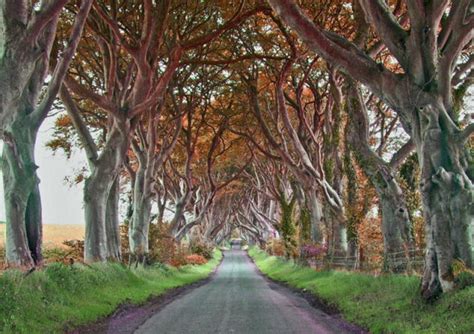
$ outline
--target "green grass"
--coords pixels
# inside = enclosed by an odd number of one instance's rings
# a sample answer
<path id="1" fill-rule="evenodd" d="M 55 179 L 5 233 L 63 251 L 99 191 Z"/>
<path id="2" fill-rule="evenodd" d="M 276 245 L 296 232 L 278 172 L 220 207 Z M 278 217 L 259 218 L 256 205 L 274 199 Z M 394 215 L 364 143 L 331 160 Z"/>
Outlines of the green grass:
<path id="1" fill-rule="evenodd" d="M 20 271 L 7 271 L 0 278 L 0 333 L 61 333 L 66 327 L 71 328 L 94 321 L 113 312 L 119 304 L 126 302 L 139 304 L 144 302 L 151 296 L 160 295 L 169 289 L 188 284 L 202 279 L 208 276 L 220 261 L 222 255 L 220 251 L 215 251 L 214 258 L 204 265 L 198 266 L 186 266 L 179 269 L 160 266 L 156 266 L 131 270 L 119 264 L 95 264 L 90 267 L 75 265 L 73 267 L 56 264 L 49 265 L 45 270 L 35 272 L 26 277 Z"/>
<path id="2" fill-rule="evenodd" d="M 294 287 L 308 290 L 318 296 L 328 304 L 336 306 L 347 321 L 355 323 L 367 329 L 372 333 L 474 333 L 474 286 L 458 291 L 446 294 L 433 304 L 426 304 L 420 297 L 419 289 L 420 281 L 418 277 L 399 275 L 383 275 L 376 277 L 369 275 L 357 273 L 334 271 L 326 271 L 318 272 L 310 268 L 299 266 L 279 258 L 271 256 L 256 248 L 252 248 L 249 253 L 263 273 L 275 280 L 283 281 Z"/>

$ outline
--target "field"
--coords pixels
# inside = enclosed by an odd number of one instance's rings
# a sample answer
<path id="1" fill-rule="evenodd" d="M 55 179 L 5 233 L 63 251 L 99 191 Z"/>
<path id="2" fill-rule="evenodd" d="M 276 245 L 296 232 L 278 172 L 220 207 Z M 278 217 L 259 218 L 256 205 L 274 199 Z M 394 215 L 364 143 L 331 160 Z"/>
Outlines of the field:
<path id="1" fill-rule="evenodd" d="M 84 239 L 85 229 L 85 225 L 53 225 L 45 224 L 43 227 L 43 233 L 44 247 L 48 248 L 55 247 L 63 247 L 62 242 L 65 240 L 80 239 L 80 240 Z M 5 242 L 5 224 L 0 224 L 0 247 L 3 247 Z"/>

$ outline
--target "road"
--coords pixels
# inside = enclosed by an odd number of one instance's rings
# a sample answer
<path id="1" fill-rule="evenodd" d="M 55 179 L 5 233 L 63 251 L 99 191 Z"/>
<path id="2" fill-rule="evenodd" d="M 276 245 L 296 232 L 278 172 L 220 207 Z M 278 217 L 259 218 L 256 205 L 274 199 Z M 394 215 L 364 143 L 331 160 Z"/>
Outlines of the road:
<path id="1" fill-rule="evenodd" d="M 305 299 L 295 294 L 286 288 L 269 282 L 260 274 L 254 265 L 243 251 L 234 250 L 225 253 L 224 259 L 219 267 L 215 276 L 210 282 L 173 301 L 151 317 L 134 332 L 138 334 L 151 333 L 256 333 L 260 334 L 297 333 L 354 333 L 358 332 L 349 325 L 340 320 L 312 307 Z"/>

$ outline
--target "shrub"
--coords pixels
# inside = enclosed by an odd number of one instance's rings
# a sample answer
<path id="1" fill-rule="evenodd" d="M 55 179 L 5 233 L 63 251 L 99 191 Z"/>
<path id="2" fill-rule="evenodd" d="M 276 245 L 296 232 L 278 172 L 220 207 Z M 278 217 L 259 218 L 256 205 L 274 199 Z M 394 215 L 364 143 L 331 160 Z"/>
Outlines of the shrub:
<path id="1" fill-rule="evenodd" d="M 469 269 L 462 260 L 456 259 L 453 263 L 452 267 L 453 273 L 455 277 L 456 286 L 460 289 L 463 289 L 472 286 L 474 286 L 474 271 Z"/>
<path id="2" fill-rule="evenodd" d="M 310 244 L 306 244 L 301 247 L 301 257 L 305 259 L 314 259 L 319 260 L 323 259 L 327 252 L 327 245 Z"/>
<path id="3" fill-rule="evenodd" d="M 194 265 L 201 265 L 207 263 L 207 260 L 202 256 L 198 254 L 190 254 L 192 255 L 187 255 L 185 258 L 187 264 Z"/>
<path id="4" fill-rule="evenodd" d="M 272 239 L 267 242 L 266 247 L 266 252 L 271 255 L 278 256 L 284 256 L 285 252 L 285 248 L 283 240 L 279 239 Z"/>
<path id="5" fill-rule="evenodd" d="M 0 247 L 0 271 L 5 269 L 6 267 L 5 253 L 5 249 L 1 246 Z"/>
<path id="6" fill-rule="evenodd" d="M 167 224 L 159 223 L 156 224 L 152 223 L 149 227 L 149 252 L 147 260 L 148 264 L 158 263 L 167 264 L 177 267 L 182 266 L 186 264 L 185 256 L 186 252 L 184 248 L 179 246 L 175 239 L 170 235 Z M 125 224 L 121 226 L 121 238 L 122 256 L 124 263 L 128 263 L 130 254 L 129 247 L 129 226 Z"/>
<path id="7" fill-rule="evenodd" d="M 67 263 L 68 250 L 60 247 L 51 247 L 43 249 L 42 253 L 45 263 Z"/>
<path id="8" fill-rule="evenodd" d="M 208 260 L 212 258 L 213 252 L 213 247 L 212 247 L 201 242 L 195 242 L 190 245 L 190 252 L 194 254 L 197 254 L 202 256 L 206 259 Z"/>

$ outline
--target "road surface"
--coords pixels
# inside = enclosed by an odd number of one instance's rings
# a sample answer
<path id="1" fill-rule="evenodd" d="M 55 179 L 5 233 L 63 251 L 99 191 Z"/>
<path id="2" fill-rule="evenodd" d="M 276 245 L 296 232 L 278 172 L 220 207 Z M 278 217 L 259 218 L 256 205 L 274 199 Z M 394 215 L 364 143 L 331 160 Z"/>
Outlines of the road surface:
<path id="1" fill-rule="evenodd" d="M 358 333 L 351 326 L 314 308 L 303 298 L 294 294 L 289 290 L 269 282 L 259 274 L 255 266 L 243 251 L 234 250 L 225 253 L 224 259 L 219 267 L 215 276 L 209 283 L 194 290 L 170 303 L 140 326 L 135 332 L 140 334 L 149 333 L 161 333 L 165 334 L 180 333 L 248 333 L 268 334 L 289 333 Z"/>

